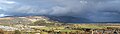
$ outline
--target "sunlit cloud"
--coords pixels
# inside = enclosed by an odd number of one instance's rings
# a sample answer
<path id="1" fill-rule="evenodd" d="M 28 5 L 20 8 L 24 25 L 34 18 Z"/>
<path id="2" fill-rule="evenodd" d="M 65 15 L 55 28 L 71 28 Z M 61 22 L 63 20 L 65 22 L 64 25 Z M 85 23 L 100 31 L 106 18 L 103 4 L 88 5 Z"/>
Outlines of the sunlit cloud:
<path id="1" fill-rule="evenodd" d="M 10 1 L 6 0 L 0 0 L 0 9 L 5 10 L 3 11 L 8 11 L 8 9 L 10 9 L 14 8 L 14 7 L 16 3 L 17 2 L 12 1 L 8 0 Z"/>
<path id="2" fill-rule="evenodd" d="M 12 4 L 17 2 L 5 0 L 0 0 L 0 3 Z"/>
<path id="3" fill-rule="evenodd" d="M 12 4 L 16 2 L 10 1 L 6 1 L 5 3 Z"/>
<path id="4" fill-rule="evenodd" d="M 2 9 L 1 6 L 0 9 Z"/>
<path id="5" fill-rule="evenodd" d="M 0 14 L 0 18 L 1 17 L 9 16 L 10 15 Z"/>
<path id="6" fill-rule="evenodd" d="M 80 1 L 80 3 L 89 3 L 86 1 Z"/>

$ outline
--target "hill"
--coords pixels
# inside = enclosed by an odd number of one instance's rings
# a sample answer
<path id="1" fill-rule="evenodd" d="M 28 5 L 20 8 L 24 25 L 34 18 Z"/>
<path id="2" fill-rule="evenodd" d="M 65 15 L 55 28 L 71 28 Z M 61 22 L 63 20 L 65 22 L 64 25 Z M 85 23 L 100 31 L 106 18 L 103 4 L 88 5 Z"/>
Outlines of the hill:
<path id="1" fill-rule="evenodd" d="M 49 18 L 42 16 L 28 16 L 26 17 L 6 17 L 0 18 L 0 24 L 7 24 L 11 25 L 12 24 L 32 24 L 32 23 L 36 22 L 40 21 L 38 22 L 42 21 L 42 23 L 51 23 L 56 21 L 49 20 Z"/>

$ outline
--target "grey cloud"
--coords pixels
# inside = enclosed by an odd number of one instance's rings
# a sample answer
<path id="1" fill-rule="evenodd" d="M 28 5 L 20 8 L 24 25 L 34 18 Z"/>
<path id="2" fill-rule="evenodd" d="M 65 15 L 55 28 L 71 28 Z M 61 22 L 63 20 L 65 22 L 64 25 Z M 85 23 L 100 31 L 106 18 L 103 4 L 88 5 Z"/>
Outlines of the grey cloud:
<path id="1" fill-rule="evenodd" d="M 28 14 L 43 15 L 47 15 L 62 16 L 67 16 L 65 15 L 70 16 L 72 16 L 83 17 L 91 20 L 97 22 L 109 22 L 110 21 L 115 22 L 119 22 L 120 20 L 119 16 L 120 18 L 120 12 L 119 14 L 120 10 L 120 0 L 5 0 L 6 1 L 10 2 L 8 1 L 12 1 L 16 2 L 12 4 L 13 3 L 10 4 L 6 3 L 2 3 L 0 2 L 0 4 L 3 9 L 0 10 L 4 10 L 5 13 L 4 14 L 18 15 L 19 14 Z M 1 1 L 4 1 L 2 0 L 0 0 Z"/>

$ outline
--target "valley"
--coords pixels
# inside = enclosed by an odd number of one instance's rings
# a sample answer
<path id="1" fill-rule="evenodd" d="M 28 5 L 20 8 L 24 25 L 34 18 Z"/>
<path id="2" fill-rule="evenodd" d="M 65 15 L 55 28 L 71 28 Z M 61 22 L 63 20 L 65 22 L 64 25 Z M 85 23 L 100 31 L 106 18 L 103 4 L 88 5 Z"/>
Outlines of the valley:
<path id="1" fill-rule="evenodd" d="M 115 24 L 110 23 L 102 24 L 103 23 L 99 24 L 95 23 L 97 24 L 92 24 L 80 23 L 82 24 L 71 23 L 57 22 L 59 21 L 50 20 L 50 18 L 43 16 L 27 16 L 25 17 L 6 17 L 0 18 L 0 34 L 104 34 L 102 33 L 107 34 L 116 34 L 114 33 L 120 34 L 120 24 L 117 24 L 113 23 Z"/>

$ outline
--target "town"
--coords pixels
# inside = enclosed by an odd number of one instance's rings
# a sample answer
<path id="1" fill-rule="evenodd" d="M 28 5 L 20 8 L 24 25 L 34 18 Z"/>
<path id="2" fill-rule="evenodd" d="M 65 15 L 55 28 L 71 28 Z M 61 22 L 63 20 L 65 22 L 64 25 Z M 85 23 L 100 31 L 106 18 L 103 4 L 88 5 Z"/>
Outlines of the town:
<path id="1" fill-rule="evenodd" d="M 0 34 L 120 34 L 120 24 L 112 24 L 108 23 L 104 24 L 86 24 L 82 23 L 84 24 L 79 24 L 67 23 L 63 23 L 51 20 L 48 18 L 44 16 L 29 16 L 25 17 L 8 17 L 0 18 Z"/>

